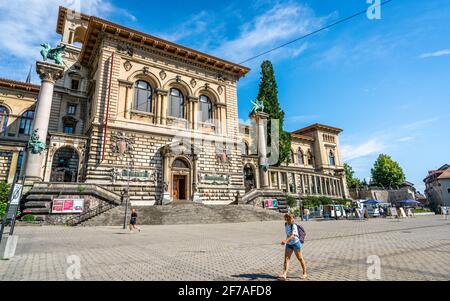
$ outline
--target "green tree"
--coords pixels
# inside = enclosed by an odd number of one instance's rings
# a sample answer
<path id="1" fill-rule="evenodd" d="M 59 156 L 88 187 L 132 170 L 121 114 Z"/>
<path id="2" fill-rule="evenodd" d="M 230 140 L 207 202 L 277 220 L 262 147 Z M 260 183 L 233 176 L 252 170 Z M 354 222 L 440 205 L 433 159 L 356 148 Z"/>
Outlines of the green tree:
<path id="1" fill-rule="evenodd" d="M 279 120 L 279 160 L 277 164 L 278 165 L 289 162 L 290 158 L 291 144 L 292 139 L 290 133 L 284 131 L 284 120 L 285 114 L 283 110 L 281 109 L 278 98 L 278 91 L 273 66 L 270 61 L 264 61 L 261 66 L 261 81 L 259 87 L 259 92 L 256 100 L 264 102 L 265 112 L 269 114 L 268 129 L 269 132 L 268 137 L 268 142 L 271 146 L 271 127 L 272 123 L 271 120 Z"/>
<path id="2" fill-rule="evenodd" d="M 4 182 L 3 182 L 1 183 L 0 184 L 0 219 L 2 219 L 6 211 L 7 204 L 9 196 L 9 190 L 10 188 L 8 184 Z"/>
<path id="3" fill-rule="evenodd" d="M 381 154 L 376 161 L 371 171 L 372 175 L 372 179 L 374 184 L 382 186 L 388 188 L 399 186 L 403 184 L 405 180 L 405 175 L 400 165 L 389 156 L 384 154 Z"/>
<path id="4" fill-rule="evenodd" d="M 352 168 L 349 164 L 345 163 L 344 166 L 344 167 L 348 188 L 354 189 L 355 188 L 361 188 L 363 184 L 362 183 L 360 179 L 354 177 L 354 172 Z"/>

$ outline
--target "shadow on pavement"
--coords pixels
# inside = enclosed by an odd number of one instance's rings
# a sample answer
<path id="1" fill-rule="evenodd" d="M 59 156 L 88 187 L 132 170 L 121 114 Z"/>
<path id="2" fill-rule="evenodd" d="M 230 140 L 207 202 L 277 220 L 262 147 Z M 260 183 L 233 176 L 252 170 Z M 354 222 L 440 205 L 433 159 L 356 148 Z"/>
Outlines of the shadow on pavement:
<path id="1" fill-rule="evenodd" d="M 242 274 L 240 275 L 234 275 L 231 277 L 238 278 L 246 278 L 249 280 L 278 280 L 278 278 L 277 277 L 273 275 L 263 274 Z"/>

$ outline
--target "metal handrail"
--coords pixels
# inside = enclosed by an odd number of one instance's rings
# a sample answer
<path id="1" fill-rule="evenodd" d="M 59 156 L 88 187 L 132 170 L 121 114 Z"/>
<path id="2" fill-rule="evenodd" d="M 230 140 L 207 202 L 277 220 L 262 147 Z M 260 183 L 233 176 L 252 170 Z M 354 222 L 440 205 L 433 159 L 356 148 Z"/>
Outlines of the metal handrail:
<path id="1" fill-rule="evenodd" d="M 67 220 L 66 223 L 67 226 L 75 226 L 80 224 L 83 222 L 99 215 L 116 207 L 117 205 L 113 203 L 109 203 L 106 205 L 102 204 L 94 208 L 82 213 L 81 214 Z"/>

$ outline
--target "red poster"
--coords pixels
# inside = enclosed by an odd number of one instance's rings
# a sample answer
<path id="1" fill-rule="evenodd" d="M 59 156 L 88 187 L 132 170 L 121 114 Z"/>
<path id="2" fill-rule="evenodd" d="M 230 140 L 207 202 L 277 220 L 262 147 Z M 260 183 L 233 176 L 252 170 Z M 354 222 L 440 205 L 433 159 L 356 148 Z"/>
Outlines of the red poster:
<path id="1" fill-rule="evenodd" d="M 72 200 L 68 200 L 64 201 L 64 212 L 69 212 L 73 211 L 74 205 L 74 201 Z"/>
<path id="2" fill-rule="evenodd" d="M 64 204 L 63 201 L 54 201 L 53 204 L 52 212 L 54 213 L 56 212 L 60 213 L 63 212 L 63 208 Z"/>

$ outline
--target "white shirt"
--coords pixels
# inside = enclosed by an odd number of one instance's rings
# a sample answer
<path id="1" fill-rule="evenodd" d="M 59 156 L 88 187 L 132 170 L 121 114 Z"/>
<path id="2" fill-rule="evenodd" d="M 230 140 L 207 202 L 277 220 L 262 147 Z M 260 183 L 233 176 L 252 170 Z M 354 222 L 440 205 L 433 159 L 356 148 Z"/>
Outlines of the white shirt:
<path id="1" fill-rule="evenodd" d="M 300 241 L 299 239 L 299 235 L 298 230 L 296 225 L 294 223 L 293 225 L 285 224 L 285 229 L 287 237 L 288 239 L 291 235 L 295 235 L 295 238 L 288 242 L 288 245 L 292 245 L 296 244 Z"/>

